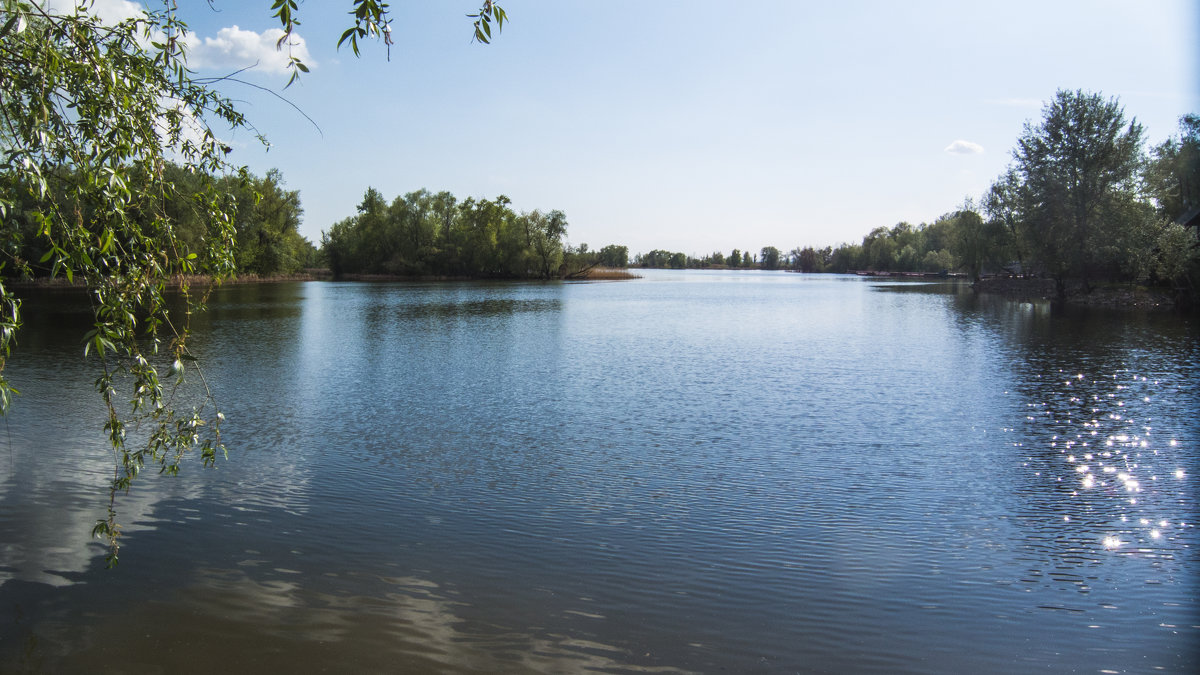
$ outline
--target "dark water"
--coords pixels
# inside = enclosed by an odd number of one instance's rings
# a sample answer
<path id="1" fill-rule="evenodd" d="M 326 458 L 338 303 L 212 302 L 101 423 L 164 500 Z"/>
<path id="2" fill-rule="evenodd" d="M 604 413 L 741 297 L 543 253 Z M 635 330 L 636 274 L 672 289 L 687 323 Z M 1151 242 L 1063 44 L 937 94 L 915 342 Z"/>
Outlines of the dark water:
<path id="1" fill-rule="evenodd" d="M 228 419 L 230 459 L 209 472 L 192 463 L 178 479 L 149 476 L 118 504 L 127 531 L 120 567 L 108 571 L 87 532 L 102 512 L 112 465 L 102 443 L 100 410 L 76 336 L 59 337 L 87 311 L 59 295 L 27 299 L 28 325 L 7 373 L 23 393 L 0 438 L 0 672 L 358 671 L 393 672 L 1194 672 L 1200 664 L 1200 567 L 1196 483 L 1200 468 L 1200 331 L 1194 319 L 1121 313 L 1052 312 L 1050 307 L 975 296 L 961 286 L 768 273 L 652 273 L 640 281 L 596 284 L 295 284 L 225 288 L 199 324 L 193 342 Z"/>

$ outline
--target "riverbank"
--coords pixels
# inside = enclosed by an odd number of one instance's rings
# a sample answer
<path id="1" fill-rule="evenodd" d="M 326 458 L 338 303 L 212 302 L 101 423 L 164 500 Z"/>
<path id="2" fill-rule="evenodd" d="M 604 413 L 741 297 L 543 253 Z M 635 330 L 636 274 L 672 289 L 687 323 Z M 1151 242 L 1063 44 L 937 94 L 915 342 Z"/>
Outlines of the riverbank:
<path id="1" fill-rule="evenodd" d="M 252 274 L 239 275 L 220 280 L 219 285 L 236 285 L 301 281 L 329 280 L 333 277 L 328 270 L 316 269 L 307 269 L 302 272 L 294 274 L 261 276 Z M 65 290 L 86 289 L 87 285 L 80 276 L 69 282 L 65 277 L 37 277 L 39 278 L 16 280 L 18 279 L 5 280 L 4 284 L 14 290 Z M 211 285 L 215 280 L 207 275 L 182 276 L 176 274 L 167 283 L 168 288 L 178 289 L 186 284 L 190 287 Z"/>
<path id="2" fill-rule="evenodd" d="M 491 277 L 484 276 L 424 275 L 363 274 L 344 274 L 336 279 L 342 281 L 385 282 L 408 281 L 487 281 L 491 280 L 510 281 L 539 281 L 532 277 L 524 278 L 503 276 Z M 628 280 L 642 278 L 626 269 L 617 268 L 593 267 L 555 280 L 584 281 L 617 280 Z M 317 278 L 324 280 L 334 280 L 333 274 L 327 270 L 304 270 L 310 273 L 320 274 Z"/>
<path id="3" fill-rule="evenodd" d="M 331 271 L 323 268 L 307 268 L 296 274 L 262 276 L 250 274 L 238 275 L 220 281 L 220 285 L 235 285 L 305 281 L 330 281 L 335 279 Z M 433 275 L 346 274 L 337 279 L 343 281 L 380 282 L 419 281 L 476 281 L 489 279 L 484 277 Z M 12 289 L 63 290 L 85 289 L 86 285 L 80 277 L 70 282 L 64 277 L 44 277 L 24 280 L 9 280 L 4 283 Z M 642 278 L 626 269 L 596 267 L 570 279 L 576 281 L 627 280 Z M 168 287 L 178 288 L 186 284 L 193 287 L 210 285 L 214 282 L 211 276 L 198 275 L 194 276 L 174 276 L 168 283 Z"/>
<path id="4" fill-rule="evenodd" d="M 1125 284 L 1110 284 L 1094 285 L 1089 293 L 1081 282 L 1068 282 L 1065 301 L 1067 305 L 1105 308 L 1132 309 L 1151 311 L 1172 311 L 1178 308 L 1173 293 L 1165 290 Z M 1054 279 L 994 277 L 977 281 L 971 287 L 978 292 L 1001 295 L 1018 300 L 1029 301 L 1046 300 L 1055 302 L 1058 298 Z"/>

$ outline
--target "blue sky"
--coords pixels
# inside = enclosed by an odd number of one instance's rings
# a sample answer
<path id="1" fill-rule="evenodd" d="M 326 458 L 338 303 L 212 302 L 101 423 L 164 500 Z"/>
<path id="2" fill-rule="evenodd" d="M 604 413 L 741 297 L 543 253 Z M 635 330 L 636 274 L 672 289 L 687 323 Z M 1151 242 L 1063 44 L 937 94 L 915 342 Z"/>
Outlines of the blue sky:
<path id="1" fill-rule="evenodd" d="M 516 210 L 562 209 L 568 216 L 571 244 L 625 244 L 635 253 L 660 248 L 702 255 L 718 250 L 835 245 L 900 221 L 927 222 L 982 193 L 1005 167 L 1025 121 L 1040 119 L 1041 104 L 1061 88 L 1094 91 L 1118 98 L 1154 145 L 1175 132 L 1180 114 L 1200 111 L 1200 3 L 1192 1 L 930 2 L 638 1 L 508 0 L 502 3 L 512 20 L 491 46 L 470 43 L 473 0 L 392 3 L 395 44 L 388 62 L 381 44 L 370 44 L 360 59 L 333 47 L 349 19 L 350 0 L 307 1 L 300 7 L 300 36 L 312 73 L 282 94 L 319 124 L 320 131 L 286 105 L 253 89 L 232 84 L 225 88 L 273 144 L 266 153 L 244 134 L 234 139 L 234 159 L 260 173 L 275 166 L 301 195 L 306 213 L 302 233 L 316 243 L 334 221 L 350 216 L 368 185 L 390 198 L 422 187 L 478 197 L 510 196 Z M 287 78 L 272 66 L 268 0 L 188 2 L 180 10 L 194 31 L 193 65 L 206 76 L 259 62 L 245 78 L 280 91 Z"/>

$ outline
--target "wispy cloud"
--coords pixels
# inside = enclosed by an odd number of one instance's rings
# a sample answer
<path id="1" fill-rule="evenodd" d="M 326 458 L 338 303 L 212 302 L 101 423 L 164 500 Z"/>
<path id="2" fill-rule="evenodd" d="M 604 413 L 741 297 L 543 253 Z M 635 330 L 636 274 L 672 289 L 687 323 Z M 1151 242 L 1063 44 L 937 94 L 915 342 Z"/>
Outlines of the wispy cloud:
<path id="1" fill-rule="evenodd" d="M 979 154 L 984 152 L 984 148 L 980 145 L 976 143 L 960 139 L 954 141 L 943 150 L 946 152 L 957 154 Z"/>
<path id="2" fill-rule="evenodd" d="M 275 46 L 284 33 L 278 28 L 268 29 L 260 33 L 250 30 L 244 30 L 235 25 L 220 29 L 215 37 L 200 38 L 190 42 L 188 62 L 193 68 L 213 70 L 227 69 L 232 70 L 256 65 L 269 73 L 281 73 L 286 71 L 289 55 L 297 57 L 311 68 L 316 65 L 309 53 L 303 38 L 294 34 L 281 50 Z"/>

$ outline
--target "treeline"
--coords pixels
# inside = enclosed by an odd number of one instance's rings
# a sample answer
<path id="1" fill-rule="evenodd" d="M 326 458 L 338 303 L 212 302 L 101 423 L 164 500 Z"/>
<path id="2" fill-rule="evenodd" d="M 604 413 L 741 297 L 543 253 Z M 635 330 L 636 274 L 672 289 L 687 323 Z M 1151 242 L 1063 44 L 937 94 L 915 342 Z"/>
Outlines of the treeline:
<path id="1" fill-rule="evenodd" d="M 987 272 L 999 272 L 1007 262 L 1002 248 L 996 247 L 987 252 L 980 249 L 1003 238 L 1003 233 L 995 231 L 995 223 L 985 221 L 973 203 L 969 201 L 958 210 L 941 216 L 932 223 L 913 224 L 902 222 L 890 227 L 877 227 L 863 237 L 860 243 L 821 248 L 807 247 L 795 249 L 789 254 L 789 268 L 803 272 L 832 272 L 841 273 L 861 271 L 928 273 L 966 273 L 976 277 L 984 272 L 987 261 Z"/>
<path id="2" fill-rule="evenodd" d="M 964 261 L 972 258 L 970 247 L 977 239 L 979 214 L 969 205 L 965 209 L 944 215 L 931 224 L 913 225 L 904 221 L 890 228 L 880 226 L 865 236 L 861 244 L 842 244 L 836 247 L 797 247 L 785 253 L 773 246 L 764 247 L 757 253 L 734 248 L 729 254 L 718 251 L 706 256 L 696 257 L 677 252 L 657 250 L 635 256 L 634 265 L 642 267 L 684 269 L 752 269 L 844 273 L 862 270 L 931 273 L 954 271 L 964 268 Z"/>
<path id="3" fill-rule="evenodd" d="M 168 225 L 175 234 L 175 250 L 161 252 L 172 261 L 204 257 L 217 238 L 230 236 L 228 230 L 213 226 L 213 212 L 219 210 L 232 221 L 234 274 L 266 276 L 292 275 L 305 269 L 328 267 L 336 277 L 352 274 L 489 278 L 562 278 L 583 273 L 594 267 L 626 268 L 629 264 L 628 247 L 611 245 L 596 250 L 566 245 L 567 219 L 562 211 L 514 213 L 508 198 L 459 200 L 448 192 L 415 191 L 388 203 L 377 189 L 368 188 L 354 216 L 340 221 L 323 233 L 320 249 L 298 233 L 303 213 L 298 191 L 287 190 L 280 172 L 273 169 L 262 177 L 247 173 L 215 177 L 168 163 L 163 167 L 164 190 L 153 194 L 136 184 L 126 186 L 129 193 L 140 197 L 125 207 L 125 212 L 145 230 Z M 24 199 L 9 206 L 0 228 L 0 273 L 8 277 L 47 277 L 56 275 L 53 250 L 57 243 L 45 236 L 46 225 L 37 219 L 36 189 L 12 190 Z M 91 193 L 74 187 L 80 178 L 66 168 L 49 183 L 57 193 L 52 198 L 88 231 L 98 232 L 105 204 L 88 202 L 77 196 Z M 147 180 L 134 172 L 134 182 Z"/>
<path id="4" fill-rule="evenodd" d="M 261 177 L 246 173 L 215 178 L 168 162 L 163 169 L 166 191 L 152 196 L 138 185 L 124 186 L 129 193 L 141 197 L 124 207 L 131 218 L 145 229 L 156 227 L 155 222 L 168 223 L 177 237 L 179 249 L 162 253 L 180 259 L 204 254 L 215 235 L 211 220 L 212 207 L 202 198 L 217 200 L 233 220 L 235 244 L 234 261 L 236 273 L 269 276 L 291 274 L 320 264 L 316 247 L 298 232 L 303 212 L 298 192 L 285 189 L 281 174 L 275 169 Z M 39 220 L 37 190 L 17 189 L 11 192 L 17 199 L 0 225 L 0 240 L 5 244 L 4 263 L 0 272 L 11 278 L 19 276 L 45 277 L 54 274 L 54 256 L 49 254 L 52 244 L 44 234 L 47 224 Z M 72 187 L 81 178 L 68 168 L 60 168 L 61 175 L 49 184 L 55 193 L 51 198 L 87 230 L 100 220 L 99 212 L 106 208 L 104 204 L 85 201 L 74 195 L 89 194 L 87 190 L 76 190 Z M 144 181 L 145 177 L 134 173 L 133 181 Z"/>
<path id="5" fill-rule="evenodd" d="M 433 193 L 423 189 L 398 197 L 389 204 L 378 190 L 369 187 L 354 216 L 338 222 L 322 235 L 321 250 L 335 278 L 351 274 L 374 274 L 408 276 L 442 276 L 484 278 L 559 278 L 572 275 L 592 266 L 626 267 L 629 261 L 627 247 L 611 245 L 594 252 L 585 244 L 575 249 L 564 244 L 568 225 L 565 214 L 558 210 L 517 213 L 509 207 L 510 199 L 502 195 L 493 200 L 470 198 L 460 201 L 448 191 Z"/>
<path id="6" fill-rule="evenodd" d="M 653 250 L 647 253 L 635 255 L 634 265 L 638 267 L 682 269 L 779 269 L 788 262 L 775 247 L 768 246 L 761 249 L 761 256 L 750 252 L 734 249 L 727 255 L 719 251 L 703 257 L 690 256 L 683 253 L 663 250 Z"/>
<path id="7" fill-rule="evenodd" d="M 1070 280 L 1088 289 L 1096 282 L 1135 282 L 1170 286 L 1194 296 L 1200 286 L 1200 246 L 1196 216 L 1200 207 L 1200 114 L 1184 115 L 1177 135 L 1146 151 L 1141 124 L 1127 120 L 1119 102 L 1081 91 L 1059 91 L 1046 107 L 1040 124 L 1027 123 L 1012 153 L 1013 162 L 979 200 L 967 198 L 961 206 L 929 223 L 876 227 L 858 243 L 845 243 L 835 247 L 798 247 L 783 255 L 774 247 L 764 247 L 757 256 L 739 250 L 700 257 L 658 250 L 635 257 L 634 264 L 645 267 L 790 269 L 805 272 L 959 272 L 977 278 L 988 273 L 1053 278 L 1063 295 Z"/>
<path id="8" fill-rule="evenodd" d="M 760 269 L 769 270 L 788 269 L 810 271 L 845 271 L 847 270 L 819 269 L 812 265 L 803 265 L 802 260 L 810 258 L 816 260 L 816 255 L 827 261 L 831 260 L 834 249 L 828 247 L 822 251 L 814 251 L 810 248 L 803 249 L 797 248 L 785 254 L 773 246 L 766 246 L 756 254 L 748 250 L 732 249 L 728 255 L 718 250 L 706 256 L 699 257 L 663 250 L 653 250 L 648 253 L 636 255 L 633 262 L 636 267 L 682 269 Z"/>

